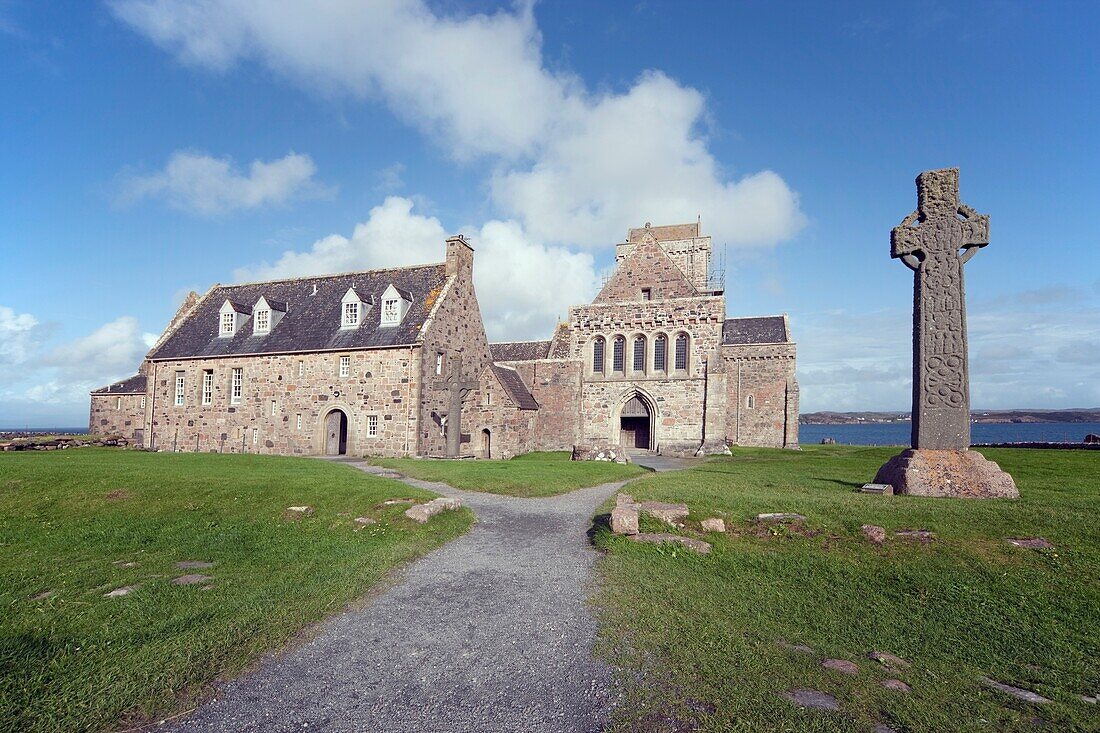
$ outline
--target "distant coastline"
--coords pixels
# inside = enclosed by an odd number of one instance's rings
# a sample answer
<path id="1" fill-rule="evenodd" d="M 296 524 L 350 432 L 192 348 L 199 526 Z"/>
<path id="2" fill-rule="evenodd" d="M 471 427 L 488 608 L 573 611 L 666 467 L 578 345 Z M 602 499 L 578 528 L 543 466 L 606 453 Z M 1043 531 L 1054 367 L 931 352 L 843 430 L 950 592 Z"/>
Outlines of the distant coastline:
<path id="1" fill-rule="evenodd" d="M 1069 408 L 1071 409 L 1051 410 L 1016 409 L 1012 410 L 972 410 L 972 422 L 976 424 L 1033 424 L 1056 423 L 1100 423 L 1100 408 Z M 909 423 L 911 419 L 909 412 L 842 412 L 822 411 L 800 415 L 799 422 L 804 425 L 840 425 Z"/>

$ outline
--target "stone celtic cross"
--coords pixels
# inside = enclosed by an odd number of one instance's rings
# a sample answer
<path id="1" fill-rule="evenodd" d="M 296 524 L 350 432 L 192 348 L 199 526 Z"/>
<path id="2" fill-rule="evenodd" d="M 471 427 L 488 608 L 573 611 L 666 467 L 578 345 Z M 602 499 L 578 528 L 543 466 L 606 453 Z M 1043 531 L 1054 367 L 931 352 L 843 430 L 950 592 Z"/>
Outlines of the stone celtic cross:
<path id="1" fill-rule="evenodd" d="M 922 172 L 917 178 L 918 210 L 906 217 L 891 233 L 891 257 L 901 259 L 914 273 L 913 381 L 912 446 L 917 449 L 966 450 L 970 443 L 970 415 L 968 361 L 963 266 L 978 250 L 989 243 L 989 218 L 961 203 L 959 195 L 959 169 L 954 168 Z"/>
<path id="2" fill-rule="evenodd" d="M 471 381 L 462 379 L 462 354 L 452 355 L 447 366 L 447 376 L 442 380 L 449 392 L 449 403 L 445 426 L 447 455 L 452 458 L 461 454 L 461 416 L 462 404 L 469 392 L 478 388 L 479 384 L 476 380 Z"/>

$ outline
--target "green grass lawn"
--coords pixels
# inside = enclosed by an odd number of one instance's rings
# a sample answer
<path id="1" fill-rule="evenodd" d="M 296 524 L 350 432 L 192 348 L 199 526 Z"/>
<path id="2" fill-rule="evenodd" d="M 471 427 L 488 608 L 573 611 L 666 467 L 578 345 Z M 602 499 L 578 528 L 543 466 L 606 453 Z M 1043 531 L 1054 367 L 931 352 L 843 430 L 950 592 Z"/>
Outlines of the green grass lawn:
<path id="1" fill-rule="evenodd" d="M 371 463 L 393 469 L 405 475 L 427 481 L 442 482 L 459 489 L 522 497 L 541 497 L 557 495 L 580 488 L 629 479 L 647 473 L 646 469 L 637 466 L 595 461 L 571 461 L 569 452 L 543 452 L 526 454 L 507 460 L 443 460 L 370 458 Z"/>
<path id="2" fill-rule="evenodd" d="M 855 492 L 897 448 L 812 447 L 803 451 L 737 450 L 732 458 L 716 459 L 690 471 L 658 475 L 635 482 L 627 490 L 638 498 L 687 502 L 692 510 L 687 529 L 706 516 L 724 516 L 728 535 L 710 535 L 714 552 L 703 557 L 670 545 L 639 545 L 600 529 L 595 541 L 610 551 L 601 562 L 601 653 L 618 666 L 628 697 L 617 713 L 619 730 L 678 730 L 676 720 L 711 731 L 866 731 L 883 722 L 900 732 L 1035 730 L 1037 716 L 1052 730 L 1100 730 L 1100 709 L 1078 699 L 1100 691 L 1100 454 L 1082 451 L 982 450 L 1014 476 L 1022 494 L 1019 501 L 948 500 L 864 495 Z M 929 545 L 890 539 L 878 548 L 862 537 L 861 524 L 934 530 L 936 537 Z M 801 711 L 777 694 L 799 686 L 835 694 L 844 712 Z M 806 515 L 809 533 L 757 531 L 750 520 L 759 512 L 790 511 Z M 1055 702 L 1031 706 L 979 685 L 981 675 L 1036 691 Z M 913 662 L 910 669 L 893 674 L 866 657 L 871 650 L 891 652 Z M 1055 544 L 1055 550 L 1026 550 L 1007 545 L 1005 537 L 1043 536 Z M 855 661 L 861 668 L 853 678 L 820 667 L 823 656 Z M 909 695 L 884 689 L 881 682 L 893 676 L 913 686 Z M 811 645 L 815 657 L 789 651 L 777 641 Z"/>
<path id="3" fill-rule="evenodd" d="M 108 449 L 74 448 L 62 452 L 0 453 L 0 731 L 104 730 L 188 706 L 188 700 L 217 676 L 234 674 L 264 651 L 281 646 L 305 626 L 339 610 L 373 586 L 391 569 L 465 532 L 473 520 L 469 510 L 444 513 L 421 527 L 402 516 L 407 505 L 380 506 L 387 498 L 431 496 L 394 481 L 372 477 L 350 467 L 311 459 L 209 454 L 156 454 Z M 198 572 L 215 578 L 210 588 L 171 585 L 172 577 Z M 291 505 L 312 505 L 316 514 L 300 521 L 283 521 L 282 512 Z M 173 563 L 188 560 L 215 562 L 209 570 L 177 570 Z M 128 596 L 106 599 L 105 592 L 135 583 L 141 587 Z M 356 532 L 353 518 L 376 517 L 378 523 Z M 50 590 L 54 594 L 38 601 L 32 598 Z"/>

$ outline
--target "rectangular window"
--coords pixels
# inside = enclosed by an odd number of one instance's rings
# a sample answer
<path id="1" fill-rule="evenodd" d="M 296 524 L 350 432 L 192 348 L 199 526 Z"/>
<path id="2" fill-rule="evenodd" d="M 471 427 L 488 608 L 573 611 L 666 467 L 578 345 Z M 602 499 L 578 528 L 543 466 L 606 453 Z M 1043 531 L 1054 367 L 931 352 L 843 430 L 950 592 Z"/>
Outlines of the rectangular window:
<path id="1" fill-rule="evenodd" d="M 252 441 L 253 445 L 258 444 L 258 429 L 253 427 L 252 432 Z"/>
<path id="2" fill-rule="evenodd" d="M 270 311 L 265 309 L 256 312 L 254 326 L 254 330 L 257 332 L 267 332 L 270 328 Z"/>
<path id="3" fill-rule="evenodd" d="M 651 288 L 642 288 L 642 298 L 644 301 L 648 301 L 652 300 L 652 292 Z"/>
<path id="4" fill-rule="evenodd" d="M 242 368 L 232 368 L 230 399 L 231 404 L 240 404 L 242 396 L 243 380 L 243 372 Z"/>
<path id="5" fill-rule="evenodd" d="M 233 334 L 235 330 L 235 313 L 229 312 L 222 314 L 221 327 L 221 334 Z"/>
<path id="6" fill-rule="evenodd" d="M 435 375 L 441 375 L 443 371 L 443 365 L 444 355 L 442 352 L 438 352 L 436 356 L 435 369 Z"/>
<path id="7" fill-rule="evenodd" d="M 298 363 L 298 376 L 300 377 L 304 376 L 304 362 L 305 361 L 301 360 Z"/>
<path id="8" fill-rule="evenodd" d="M 398 303 L 397 299 L 386 299 L 383 303 L 382 319 L 384 323 L 396 323 L 400 320 L 399 313 Z"/>
<path id="9" fill-rule="evenodd" d="M 357 327 L 359 323 L 359 303 L 356 302 L 344 303 L 343 320 L 343 326 L 347 328 Z"/>
<path id="10" fill-rule="evenodd" d="M 203 373 L 202 390 L 201 401 L 203 405 L 208 405 L 212 404 L 213 388 L 213 370 L 204 370 Z"/>
<path id="11" fill-rule="evenodd" d="M 348 377 L 350 374 L 350 356 L 341 356 L 339 360 L 339 377 Z"/>
<path id="12" fill-rule="evenodd" d="M 185 403 L 185 372 L 181 371 L 177 371 L 175 377 L 175 406 L 183 406 Z"/>
<path id="13" fill-rule="evenodd" d="M 378 433 L 378 415 L 367 415 L 367 433 L 369 437 L 376 437 Z"/>
<path id="14" fill-rule="evenodd" d="M 140 407 L 143 411 L 146 407 L 146 396 L 142 395 L 140 399 Z"/>
<path id="15" fill-rule="evenodd" d="M 492 392 L 487 390 L 484 394 L 484 405 L 492 405 Z"/>
<path id="16" fill-rule="evenodd" d="M 116 404 L 116 409 L 121 410 L 122 406 L 122 398 L 118 396 Z"/>
<path id="17" fill-rule="evenodd" d="M 645 368 L 645 360 L 646 342 L 643 337 L 639 337 L 634 340 L 633 347 L 633 371 L 638 372 L 643 372 Z"/>
<path id="18" fill-rule="evenodd" d="M 625 340 L 620 337 L 614 340 L 613 345 L 613 371 L 620 372 L 624 371 L 624 358 Z"/>
<path id="19" fill-rule="evenodd" d="M 297 414 L 296 419 L 296 427 L 297 431 L 302 429 L 302 416 L 301 414 Z"/>
<path id="20" fill-rule="evenodd" d="M 272 400 L 270 404 L 271 404 L 271 415 L 273 416 L 277 415 L 277 404 L 276 400 Z"/>

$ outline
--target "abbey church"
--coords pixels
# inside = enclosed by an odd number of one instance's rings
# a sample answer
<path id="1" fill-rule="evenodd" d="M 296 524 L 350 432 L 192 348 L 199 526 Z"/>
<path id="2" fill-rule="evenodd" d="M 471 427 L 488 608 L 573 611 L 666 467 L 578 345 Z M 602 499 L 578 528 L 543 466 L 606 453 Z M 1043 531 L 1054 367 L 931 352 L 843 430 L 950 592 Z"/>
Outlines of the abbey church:
<path id="1" fill-rule="evenodd" d="M 607 445 L 679 456 L 722 453 L 728 445 L 797 447 L 799 390 L 795 375 L 796 350 L 786 315 L 726 319 L 724 291 L 711 274 L 711 239 L 696 224 L 634 228 L 616 248 L 616 270 L 592 303 L 573 306 L 547 341 L 488 343 L 473 282 L 474 251 L 462 236 L 446 239 L 444 263 L 215 287 L 201 296 L 191 293 L 133 377 L 91 393 L 90 432 L 122 435 L 153 450 L 355 455 L 505 458 L 531 451 Z"/>

